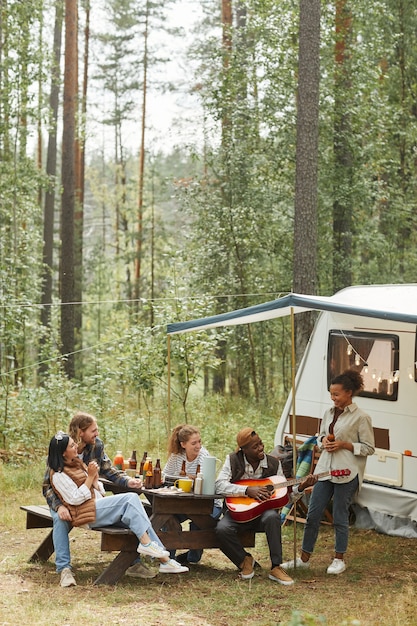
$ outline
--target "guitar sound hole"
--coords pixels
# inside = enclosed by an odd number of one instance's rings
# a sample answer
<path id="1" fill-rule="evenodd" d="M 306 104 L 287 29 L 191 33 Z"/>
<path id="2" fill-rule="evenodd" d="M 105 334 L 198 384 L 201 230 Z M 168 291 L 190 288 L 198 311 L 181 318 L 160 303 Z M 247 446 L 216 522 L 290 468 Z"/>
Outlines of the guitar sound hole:
<path id="1" fill-rule="evenodd" d="M 272 494 L 275 490 L 274 485 L 270 484 L 269 484 L 266 486 L 268 491 Z"/>

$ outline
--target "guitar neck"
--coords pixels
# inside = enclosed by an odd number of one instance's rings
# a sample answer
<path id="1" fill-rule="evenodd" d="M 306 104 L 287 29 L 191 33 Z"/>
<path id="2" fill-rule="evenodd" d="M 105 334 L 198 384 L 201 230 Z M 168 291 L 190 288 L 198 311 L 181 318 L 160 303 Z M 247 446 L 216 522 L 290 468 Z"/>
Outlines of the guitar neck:
<path id="1" fill-rule="evenodd" d="M 301 478 L 294 478 L 282 483 L 279 483 L 279 488 L 283 488 L 288 487 L 295 485 L 301 484 L 305 479 L 307 477 L 303 477 Z M 316 478 L 321 478 L 329 475 L 332 473 L 329 471 L 327 471 L 314 475 L 318 477 Z"/>

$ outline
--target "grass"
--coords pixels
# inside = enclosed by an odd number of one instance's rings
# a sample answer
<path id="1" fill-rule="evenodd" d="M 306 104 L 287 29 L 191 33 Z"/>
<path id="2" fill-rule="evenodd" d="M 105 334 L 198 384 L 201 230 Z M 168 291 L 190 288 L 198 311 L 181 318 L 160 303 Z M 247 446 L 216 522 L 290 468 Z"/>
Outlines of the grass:
<path id="1" fill-rule="evenodd" d="M 150 580 L 124 578 L 114 587 L 94 587 L 92 583 L 114 556 L 100 551 L 98 533 L 75 528 L 70 535 L 74 569 L 78 584 L 75 588 L 61 589 L 52 558 L 47 564 L 28 564 L 28 560 L 48 531 L 40 529 L 25 530 L 25 514 L 18 508 L 23 504 L 43 503 L 41 487 L 47 441 L 38 441 L 41 452 L 34 452 L 29 463 L 24 456 L 12 456 L 9 463 L 0 463 L 0 626 L 23 624 L 57 626 L 88 624 L 92 626 L 126 625 L 133 626 L 298 626 L 304 625 L 349 626 L 417 626 L 413 595 L 417 580 L 417 541 L 409 539 L 392 537 L 352 528 L 346 572 L 337 578 L 326 575 L 326 569 L 333 556 L 333 529 L 322 527 L 310 570 L 296 571 L 294 587 L 284 587 L 268 579 L 269 557 L 265 537 L 258 535 L 253 554 L 262 566 L 251 581 L 240 581 L 234 566 L 217 550 L 205 550 L 201 563 L 184 575 L 159 576 Z M 267 450 L 271 450 L 279 411 L 274 407 L 260 409 L 240 401 L 210 400 L 190 403 L 189 422 L 201 427 L 203 443 L 213 455 L 221 459 L 234 447 L 235 433 L 248 424 L 261 434 Z M 109 455 L 122 448 L 126 456 L 136 447 L 139 457 L 145 448 L 156 458 L 166 461 L 166 436 L 163 422 L 153 421 L 152 438 L 145 443 L 143 424 L 129 422 L 129 434 L 112 425 L 112 415 L 106 420 L 100 420 L 99 425 Z M 293 526 L 283 528 L 284 559 L 293 558 Z M 301 545 L 302 529 L 297 527 L 297 547 Z M 119 437 L 107 440 L 106 436 L 117 431 Z M 173 424 L 184 420 L 176 419 Z"/>
<path id="2" fill-rule="evenodd" d="M 28 564 L 28 560 L 48 530 L 25 530 L 25 516 L 18 506 L 42 502 L 40 483 L 43 467 L 36 463 L 31 469 L 10 470 L 6 465 L 0 467 L 1 506 L 0 521 L 0 625 L 23 623 L 42 626 L 89 624 L 95 626 L 114 624 L 134 626 L 241 626 L 245 624 L 256 626 L 319 625 L 403 626 L 416 624 L 414 593 L 417 580 L 417 541 L 410 539 L 389 536 L 352 528 L 347 559 L 348 567 L 345 573 L 336 577 L 326 575 L 325 570 L 332 557 L 333 528 L 322 527 L 310 570 L 296 571 L 294 587 L 285 587 L 268 580 L 269 557 L 265 537 L 258 534 L 256 547 L 251 551 L 262 567 L 251 581 L 239 581 L 235 567 L 217 550 L 206 550 L 201 563 L 185 575 L 159 576 L 150 580 L 124 578 L 114 587 L 94 587 L 92 582 L 114 556 L 100 551 L 98 534 L 81 529 L 74 529 L 70 535 L 74 569 L 78 584 L 77 588 L 61 589 L 52 558 L 47 564 Z M 284 558 L 293 558 L 293 526 L 283 528 Z M 302 527 L 297 528 L 297 545 L 301 543 Z"/>

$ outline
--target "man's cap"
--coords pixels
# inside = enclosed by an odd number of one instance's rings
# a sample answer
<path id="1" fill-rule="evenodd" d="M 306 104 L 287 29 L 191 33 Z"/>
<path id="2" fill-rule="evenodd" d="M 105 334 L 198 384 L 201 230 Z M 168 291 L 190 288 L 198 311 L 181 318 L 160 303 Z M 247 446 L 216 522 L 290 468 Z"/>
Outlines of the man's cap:
<path id="1" fill-rule="evenodd" d="M 238 432 L 236 440 L 239 448 L 242 448 L 246 446 L 251 442 L 253 437 L 257 434 L 254 430 L 255 429 L 247 427 Z"/>

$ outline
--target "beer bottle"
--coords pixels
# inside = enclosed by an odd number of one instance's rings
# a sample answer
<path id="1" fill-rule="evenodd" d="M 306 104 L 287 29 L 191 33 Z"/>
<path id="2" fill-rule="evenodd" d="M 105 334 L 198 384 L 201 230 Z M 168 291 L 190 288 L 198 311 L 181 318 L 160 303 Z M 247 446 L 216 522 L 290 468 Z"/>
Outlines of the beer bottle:
<path id="1" fill-rule="evenodd" d="M 162 481 L 160 461 L 160 460 L 159 457 L 156 461 L 156 464 L 153 473 L 153 487 L 156 489 L 161 487 Z"/>
<path id="2" fill-rule="evenodd" d="M 145 476 L 146 468 L 145 468 L 147 457 L 148 459 L 147 452 L 144 452 L 144 454 L 140 464 L 140 474 L 143 478 L 143 483 L 145 480 Z"/>
<path id="3" fill-rule="evenodd" d="M 196 475 L 198 475 L 201 471 L 200 464 L 198 464 L 197 467 L 196 471 Z"/>
<path id="4" fill-rule="evenodd" d="M 137 466 L 137 463 L 136 450 L 133 450 L 132 454 L 129 460 L 129 469 L 136 470 Z"/>
<path id="5" fill-rule="evenodd" d="M 179 474 L 181 476 L 186 476 L 186 462 L 187 461 L 183 460 L 181 470 Z"/>
<path id="6" fill-rule="evenodd" d="M 153 487 L 153 472 L 152 461 L 150 457 L 147 457 L 147 459 L 145 463 L 146 467 L 146 469 L 144 468 L 145 477 L 145 481 L 144 483 L 145 489 L 152 489 Z"/>

